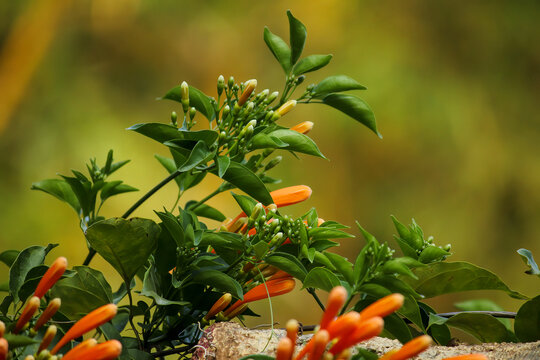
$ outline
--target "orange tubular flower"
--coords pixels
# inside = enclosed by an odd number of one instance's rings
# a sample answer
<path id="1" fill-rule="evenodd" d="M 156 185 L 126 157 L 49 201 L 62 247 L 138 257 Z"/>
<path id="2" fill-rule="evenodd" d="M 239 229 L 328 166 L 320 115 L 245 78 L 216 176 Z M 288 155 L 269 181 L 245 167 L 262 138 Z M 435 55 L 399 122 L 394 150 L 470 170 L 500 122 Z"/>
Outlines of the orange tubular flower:
<path id="1" fill-rule="evenodd" d="M 57 331 L 57 327 L 54 325 L 50 325 L 47 329 L 45 333 L 38 349 L 37 354 L 38 354 L 43 350 L 47 349 L 50 344 L 56 335 Z"/>
<path id="2" fill-rule="evenodd" d="M 337 286 L 332 289 L 329 295 L 327 304 L 326 309 L 321 320 L 320 325 L 320 329 L 326 329 L 328 326 L 334 319 L 342 307 L 345 303 L 348 295 L 346 289 L 342 286 Z"/>
<path id="3" fill-rule="evenodd" d="M 240 106 L 244 105 L 257 86 L 257 81 L 256 79 L 252 79 L 247 81 L 246 81 L 244 90 L 240 96 L 238 100 L 238 105 Z"/>
<path id="4" fill-rule="evenodd" d="M 22 329 L 30 320 L 34 315 L 38 309 L 40 304 L 40 300 L 38 296 L 34 296 L 29 299 L 22 312 L 17 322 L 13 331 L 15 334 L 19 333 Z"/>
<path id="5" fill-rule="evenodd" d="M 331 354 L 335 355 L 340 353 L 346 349 L 358 343 L 371 338 L 378 335 L 382 332 L 384 325 L 384 321 L 379 317 L 373 317 L 369 319 L 364 321 L 363 321 L 357 326 L 356 330 L 348 335 L 343 337 L 339 339 L 337 343 L 332 346 L 329 351 Z"/>
<path id="6" fill-rule="evenodd" d="M 0 321 L 0 337 L 1 339 L 4 335 L 5 331 L 5 326 L 4 322 Z"/>
<path id="7" fill-rule="evenodd" d="M 53 263 L 44 275 L 38 284 L 34 293 L 34 295 L 40 298 L 58 281 L 65 271 L 67 267 L 67 259 L 64 257 L 58 257 Z"/>
<path id="8" fill-rule="evenodd" d="M 397 351 L 391 354 L 387 359 L 390 360 L 405 360 L 413 357 L 419 354 L 427 349 L 433 342 L 431 337 L 427 335 L 423 335 L 415 338 L 405 344 Z"/>
<path id="9" fill-rule="evenodd" d="M 486 355 L 480 354 L 467 354 L 465 355 L 461 355 L 453 357 L 442 359 L 445 360 L 488 360 L 488 358 Z"/>
<path id="10" fill-rule="evenodd" d="M 67 352 L 62 358 L 64 360 L 73 360 L 78 359 L 78 356 L 83 353 L 87 351 L 88 349 L 97 345 L 97 339 L 96 341 L 93 337 L 82 342 Z"/>
<path id="11" fill-rule="evenodd" d="M 225 315 L 230 318 L 230 314 L 237 308 L 242 305 L 255 301 L 263 299 L 268 297 L 268 294 L 272 297 L 280 295 L 285 294 L 293 290 L 295 286 L 295 280 L 291 278 L 286 278 L 282 279 L 270 280 L 265 283 L 258 285 L 246 293 L 243 300 L 239 300 L 233 304 L 230 308 L 226 310 Z M 266 288 L 268 288 L 268 293 L 267 292 Z"/>
<path id="12" fill-rule="evenodd" d="M 282 270 L 279 270 L 269 278 L 267 279 L 270 280 L 274 280 L 287 278 L 291 278 L 291 275 Z"/>
<path id="13" fill-rule="evenodd" d="M 354 311 L 345 314 L 339 317 L 331 323 L 327 328 L 331 339 L 342 337 L 352 332 L 357 327 L 360 322 L 361 317 L 360 314 Z"/>
<path id="14" fill-rule="evenodd" d="M 276 360 L 291 360 L 294 350 L 294 343 L 287 337 L 285 337 L 280 339 L 277 346 L 276 355 Z"/>
<path id="15" fill-rule="evenodd" d="M 232 296 L 230 293 L 226 293 L 219 298 L 204 317 L 203 319 L 207 321 L 209 320 L 228 306 L 232 300 Z"/>
<path id="16" fill-rule="evenodd" d="M 306 134 L 313 128 L 314 124 L 313 122 L 308 121 L 304 121 L 290 128 L 290 130 L 292 130 L 298 132 L 302 134 Z"/>
<path id="17" fill-rule="evenodd" d="M 384 317 L 394 312 L 400 308 L 403 304 L 404 299 L 403 295 L 398 293 L 394 293 L 378 300 L 367 307 L 360 312 L 361 317 L 363 321 L 375 316 Z"/>
<path id="18" fill-rule="evenodd" d="M 330 337 L 328 331 L 323 329 L 318 331 L 313 337 L 313 345 L 311 350 L 308 356 L 308 360 L 320 360 L 325 352 L 327 344 L 330 340 Z"/>
<path id="19" fill-rule="evenodd" d="M 286 324 L 286 331 L 287 335 L 286 335 L 291 341 L 294 346 L 295 344 L 298 336 L 299 324 L 297 320 L 291 319 Z"/>
<path id="20" fill-rule="evenodd" d="M 114 318 L 117 312 L 117 306 L 114 304 L 107 304 L 96 309 L 85 316 L 75 323 L 60 340 L 51 351 L 52 355 L 56 354 L 60 348 L 61 348 L 70 341 L 96 328 Z"/>
<path id="21" fill-rule="evenodd" d="M 46 308 L 38 319 L 33 329 L 36 331 L 40 329 L 45 323 L 51 319 L 61 306 L 61 300 L 60 298 L 56 298 L 52 300 L 51 300 Z"/>
<path id="22" fill-rule="evenodd" d="M 9 348 L 8 341 L 4 338 L 0 338 L 0 360 L 6 360 L 7 358 Z"/>
<path id="23" fill-rule="evenodd" d="M 115 359 L 119 356 L 122 351 L 122 347 L 121 343 L 117 340 L 110 340 L 97 345 L 96 345 L 81 352 L 77 358 L 77 360 L 110 360 Z"/>

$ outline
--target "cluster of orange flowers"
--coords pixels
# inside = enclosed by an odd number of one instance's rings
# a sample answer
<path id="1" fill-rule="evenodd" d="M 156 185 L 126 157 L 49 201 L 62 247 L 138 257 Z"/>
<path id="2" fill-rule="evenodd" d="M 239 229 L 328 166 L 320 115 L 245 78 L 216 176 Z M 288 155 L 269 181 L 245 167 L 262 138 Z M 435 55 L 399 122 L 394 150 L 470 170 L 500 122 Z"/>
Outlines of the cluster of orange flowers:
<path id="1" fill-rule="evenodd" d="M 344 287 L 338 286 L 331 291 L 326 308 L 317 331 L 306 345 L 294 356 L 298 330 L 298 321 L 292 320 L 286 324 L 287 336 L 281 339 L 278 344 L 276 354 L 276 360 L 301 360 L 307 356 L 309 360 L 317 360 L 326 359 L 345 360 L 351 357 L 351 347 L 361 342 L 376 336 L 382 332 L 384 325 L 383 317 L 391 314 L 396 311 L 403 305 L 404 297 L 400 294 L 392 294 L 375 302 L 360 312 L 352 311 L 340 316 L 336 317 L 347 300 L 347 292 Z M 406 343 L 399 349 L 393 350 L 383 355 L 380 359 L 389 360 L 404 360 L 412 358 L 427 349 L 432 343 L 431 337 L 422 335 Z M 480 354 L 470 354 L 444 359 L 448 360 L 487 360 L 487 356 Z"/>
<path id="2" fill-rule="evenodd" d="M 12 330 L 15 335 L 27 330 L 29 336 L 34 336 L 40 328 L 51 319 L 61 306 L 61 300 L 57 298 L 51 300 L 36 321 L 30 330 L 29 323 L 38 311 L 43 297 L 47 292 L 63 275 L 67 267 L 67 258 L 59 257 L 53 263 L 39 282 L 33 294 L 27 301 Z M 36 354 L 36 358 L 54 360 L 58 359 L 57 353 L 60 349 L 71 341 L 93 330 L 114 318 L 117 312 L 117 306 L 113 304 L 107 304 L 89 313 L 74 324 L 50 351 L 48 349 L 57 332 L 57 327 L 51 324 L 45 332 Z M 96 340 L 92 338 L 79 344 L 65 354 L 61 359 L 68 360 L 111 360 L 117 358 L 122 350 L 121 343 L 115 339 L 98 344 Z M 0 321 L 0 360 L 8 359 L 9 343 L 4 337 L 5 324 Z M 28 355 L 24 360 L 35 360 L 34 355 Z"/>

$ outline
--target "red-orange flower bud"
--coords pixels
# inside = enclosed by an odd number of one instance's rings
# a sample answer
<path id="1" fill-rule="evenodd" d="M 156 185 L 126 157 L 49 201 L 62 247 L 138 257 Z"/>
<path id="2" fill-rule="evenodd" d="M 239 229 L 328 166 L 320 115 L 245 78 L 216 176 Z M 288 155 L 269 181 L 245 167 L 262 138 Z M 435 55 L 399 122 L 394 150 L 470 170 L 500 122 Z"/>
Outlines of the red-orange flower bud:
<path id="1" fill-rule="evenodd" d="M 208 321 L 209 320 L 224 309 L 229 305 L 232 299 L 232 295 L 230 293 L 226 293 L 219 298 L 204 317 L 204 320 Z"/>
<path id="2" fill-rule="evenodd" d="M 226 310 L 224 313 L 225 318 L 230 319 L 228 320 L 232 319 L 237 316 L 242 314 L 248 307 L 248 304 L 242 304 L 234 308 L 232 308 L 232 307 Z"/>
<path id="3" fill-rule="evenodd" d="M 291 205 L 307 200 L 311 196 L 312 192 L 311 187 L 304 185 L 297 185 L 280 189 L 270 192 L 271 197 L 278 208 L 281 207 Z"/>
<path id="4" fill-rule="evenodd" d="M 122 347 L 121 343 L 117 340 L 111 340 L 98 344 L 81 352 L 76 360 L 110 360 L 115 359 L 119 356 L 122 351 Z"/>
<path id="5" fill-rule="evenodd" d="M 330 340 L 329 334 L 327 330 L 322 329 L 317 332 L 313 337 L 313 345 L 311 350 L 308 356 L 308 360 L 320 360 L 325 352 L 327 344 Z"/>
<path id="6" fill-rule="evenodd" d="M 320 322 L 320 329 L 326 329 L 328 326 L 334 319 L 342 307 L 345 303 L 348 295 L 346 289 L 342 286 L 335 286 L 331 291 L 328 298 L 326 309 Z"/>
<path id="7" fill-rule="evenodd" d="M 286 331 L 287 335 L 286 335 L 291 341 L 293 345 L 295 345 L 297 340 L 298 335 L 299 325 L 298 321 L 294 319 L 290 319 L 286 324 Z"/>
<path id="8" fill-rule="evenodd" d="M 58 281 L 65 271 L 67 267 L 67 259 L 64 257 L 57 258 L 46 272 L 38 284 L 34 293 L 34 295 L 40 298 Z"/>
<path id="9" fill-rule="evenodd" d="M 396 352 L 391 354 L 388 360 L 404 360 L 409 359 L 419 354 L 427 349 L 433 342 L 431 337 L 427 335 L 423 335 L 415 338 L 411 340 L 405 344 Z"/>
<path id="10" fill-rule="evenodd" d="M 111 320 L 117 314 L 117 306 L 114 304 L 109 304 L 99 307 L 82 318 L 73 325 L 60 340 L 51 351 L 52 356 L 53 355 L 68 342 L 90 331 Z"/>
<path id="11" fill-rule="evenodd" d="M 340 353 L 346 349 L 358 343 L 371 338 L 378 335 L 382 332 L 384 325 L 384 321 L 379 317 L 373 317 L 369 319 L 361 322 L 357 327 L 355 331 L 339 339 L 337 343 L 332 346 L 329 351 L 331 354 L 335 355 Z"/>
<path id="12" fill-rule="evenodd" d="M 451 357 L 443 359 L 444 360 L 488 360 L 488 358 L 486 355 L 480 354 L 464 354 L 466 355 L 461 355 L 453 357 Z"/>
<path id="13" fill-rule="evenodd" d="M 8 341 L 4 338 L 0 338 L 0 360 L 6 360 L 8 355 L 9 346 Z"/>
<path id="14" fill-rule="evenodd" d="M 330 335 L 331 339 L 342 337 L 351 332 L 356 328 L 360 321 L 361 317 L 359 313 L 354 311 L 351 311 L 339 317 L 330 323 L 327 329 Z"/>
<path id="15" fill-rule="evenodd" d="M 403 295 L 398 293 L 394 293 L 378 300 L 367 307 L 360 312 L 361 317 L 363 321 L 375 316 L 384 317 L 394 312 L 399 309 L 403 305 L 404 299 Z"/>
<path id="16" fill-rule="evenodd" d="M 43 337 L 39 347 L 37 353 L 38 354 L 43 350 L 47 349 L 56 335 L 57 331 L 57 327 L 54 325 L 50 325 L 47 329 Z"/>
<path id="17" fill-rule="evenodd" d="M 1 321 L 0 322 L 0 337 L 1 339 L 4 335 L 5 331 L 5 323 Z"/>
<path id="18" fill-rule="evenodd" d="M 290 278 L 270 280 L 265 283 L 256 286 L 245 294 L 243 300 L 239 300 L 232 305 L 224 314 L 230 318 L 229 314 L 235 309 L 244 304 L 254 301 L 260 300 L 268 297 L 268 293 L 272 297 L 280 295 L 285 294 L 293 290 L 295 286 L 295 280 Z"/>
<path id="19" fill-rule="evenodd" d="M 310 132 L 308 131 L 311 131 L 314 125 L 314 123 L 310 121 L 304 121 L 290 128 L 290 130 L 292 130 L 298 132 L 302 134 L 306 134 Z"/>
<path id="20" fill-rule="evenodd" d="M 245 104 L 245 103 L 249 98 L 255 89 L 257 85 L 257 80 L 253 79 L 246 81 L 244 90 L 240 96 L 238 100 L 238 105 L 241 106 Z"/>
<path id="21" fill-rule="evenodd" d="M 24 308 L 14 328 L 13 333 L 18 334 L 23 328 L 30 320 L 34 315 L 38 309 L 40 304 L 40 300 L 38 296 L 34 296 L 29 299 Z"/>
<path id="22" fill-rule="evenodd" d="M 67 352 L 62 358 L 62 360 L 76 360 L 81 353 L 83 353 L 88 349 L 97 345 L 97 340 L 93 338 L 92 338 L 85 340 Z"/>
<path id="23" fill-rule="evenodd" d="M 285 337 L 280 339 L 277 346 L 276 355 L 276 360 L 290 360 L 292 357 L 294 350 L 294 343 L 287 337 Z"/>
<path id="24" fill-rule="evenodd" d="M 61 306 L 61 299 L 59 298 L 53 298 L 55 299 L 51 300 L 46 308 L 40 316 L 35 324 L 33 329 L 36 331 L 40 329 L 45 323 L 51 319 Z"/>

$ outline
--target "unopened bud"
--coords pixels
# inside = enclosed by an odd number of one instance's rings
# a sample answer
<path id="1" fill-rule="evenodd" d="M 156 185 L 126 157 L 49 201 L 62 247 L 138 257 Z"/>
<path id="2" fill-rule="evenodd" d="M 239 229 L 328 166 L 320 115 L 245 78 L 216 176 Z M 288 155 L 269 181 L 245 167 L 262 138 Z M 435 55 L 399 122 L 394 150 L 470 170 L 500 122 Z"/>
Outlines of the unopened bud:
<path id="1" fill-rule="evenodd" d="M 193 120 L 194 116 L 195 118 L 196 112 L 196 108 L 192 107 L 191 106 L 189 113 L 190 120 Z"/>
<path id="2" fill-rule="evenodd" d="M 296 85 L 300 85 L 305 79 L 305 75 L 302 75 L 298 77 L 295 82 L 296 82 Z"/>
<path id="3" fill-rule="evenodd" d="M 177 114 L 174 110 L 171 114 L 171 121 L 172 125 L 176 126 L 177 124 Z"/>
<path id="4" fill-rule="evenodd" d="M 270 248 L 277 245 L 279 246 L 281 243 L 281 241 L 283 238 L 284 237 L 282 232 L 279 232 L 270 240 L 269 245 Z"/>
<path id="5" fill-rule="evenodd" d="M 267 210 L 270 212 L 276 212 L 277 210 L 277 205 L 273 203 L 267 206 Z M 277 221 L 279 221 L 278 219 Z"/>
<path id="6" fill-rule="evenodd" d="M 0 338 L 4 337 L 5 329 L 5 323 L 1 321 L 0 322 Z"/>
<path id="7" fill-rule="evenodd" d="M 289 100 L 280 107 L 276 112 L 277 113 L 281 116 L 282 116 L 288 113 L 289 112 L 296 106 L 297 102 L 296 100 Z"/>
<path id="8" fill-rule="evenodd" d="M 54 325 L 50 325 L 47 329 L 43 337 L 37 352 L 39 354 L 43 350 L 47 349 L 56 335 L 57 331 L 57 327 Z"/>
<path id="9" fill-rule="evenodd" d="M 37 360 L 48 360 L 51 355 L 49 351 L 47 350 L 43 350 L 37 354 Z"/>
<path id="10" fill-rule="evenodd" d="M 265 121 L 269 121 L 272 117 L 274 113 L 271 109 L 270 111 L 267 112 L 264 119 Z"/>
<path id="11" fill-rule="evenodd" d="M 225 81 L 223 75 L 221 75 L 218 77 L 217 84 L 217 91 L 218 95 L 221 95 L 224 89 L 225 85 Z"/>
<path id="12" fill-rule="evenodd" d="M 264 150 L 263 150 L 262 154 L 263 158 L 265 158 L 272 154 L 274 151 L 274 149 L 268 148 Z"/>
<path id="13" fill-rule="evenodd" d="M 257 85 L 257 80 L 253 79 L 249 80 L 245 83 L 245 87 L 243 92 L 239 98 L 238 101 L 239 106 L 240 106 L 244 105 L 251 95 L 255 89 Z"/>
<path id="14" fill-rule="evenodd" d="M 280 119 L 281 116 L 277 111 L 273 113 L 271 119 L 269 119 L 273 122 L 275 122 Z"/>
<path id="15" fill-rule="evenodd" d="M 229 105 L 227 105 L 223 108 L 222 115 L 222 119 L 224 119 L 228 116 L 230 112 L 230 108 Z"/>
<path id="16" fill-rule="evenodd" d="M 230 76 L 228 80 L 228 84 L 227 85 L 229 89 L 232 89 L 235 84 L 234 81 L 234 77 L 232 76 Z"/>
<path id="17" fill-rule="evenodd" d="M 183 108 L 184 113 L 187 113 L 189 109 L 189 87 L 187 83 L 188 82 L 183 81 L 181 85 L 181 101 Z"/>
<path id="18" fill-rule="evenodd" d="M 451 249 L 451 244 L 446 244 L 443 248 L 443 250 L 447 251 L 448 253 Z"/>
<path id="19" fill-rule="evenodd" d="M 265 171 L 269 170 L 273 168 L 279 164 L 282 160 L 282 156 L 277 156 L 269 162 L 268 163 L 265 167 Z"/>
<path id="20" fill-rule="evenodd" d="M 304 121 L 290 128 L 290 130 L 292 130 L 298 132 L 302 134 L 307 134 L 312 129 L 314 125 L 313 122 L 309 121 Z"/>
<path id="21" fill-rule="evenodd" d="M 250 120 L 247 125 L 250 126 L 256 127 L 257 123 L 257 120 L 253 119 L 254 120 Z"/>
<path id="22" fill-rule="evenodd" d="M 269 104 L 273 102 L 279 95 L 279 92 L 278 91 L 274 91 L 276 92 L 271 93 L 266 100 L 266 103 Z"/>
<path id="23" fill-rule="evenodd" d="M 246 112 L 249 113 L 253 111 L 255 105 L 254 102 L 249 102 L 246 107 Z"/>
<path id="24" fill-rule="evenodd" d="M 33 330 L 37 331 L 38 330 L 46 323 L 51 319 L 61 306 L 61 299 L 59 298 L 55 298 L 50 301 L 48 305 L 39 318 L 34 326 Z"/>
<path id="25" fill-rule="evenodd" d="M 258 219 L 261 213 L 264 208 L 262 204 L 262 203 L 258 202 L 253 208 L 250 217 L 250 219 L 254 220 Z"/>
<path id="26" fill-rule="evenodd" d="M 203 319 L 207 321 L 211 319 L 217 314 L 226 308 L 230 303 L 232 299 L 232 295 L 230 293 L 226 293 L 217 300 L 205 316 Z"/>

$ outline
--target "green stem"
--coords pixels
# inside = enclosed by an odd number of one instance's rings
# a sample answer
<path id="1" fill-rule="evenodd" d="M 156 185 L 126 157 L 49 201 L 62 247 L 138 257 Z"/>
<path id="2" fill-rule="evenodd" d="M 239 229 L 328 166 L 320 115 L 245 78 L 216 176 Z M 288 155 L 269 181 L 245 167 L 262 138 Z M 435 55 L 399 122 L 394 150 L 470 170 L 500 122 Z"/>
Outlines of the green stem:
<path id="1" fill-rule="evenodd" d="M 190 211 L 193 211 L 198 207 L 213 197 L 222 192 L 219 188 L 213 192 L 189 208 Z"/>
<path id="2" fill-rule="evenodd" d="M 144 195 L 132 206 L 121 216 L 125 219 L 130 215 L 149 198 L 155 193 L 168 183 L 174 179 L 182 173 L 177 170 L 169 175 L 168 177 L 163 180 L 155 186 Z M 91 261 L 97 252 L 93 249 L 89 249 L 89 253 L 83 263 L 84 266 L 88 266 Z"/>
<path id="3" fill-rule="evenodd" d="M 139 349 L 141 350 L 143 349 L 142 344 L 138 331 L 137 331 L 133 322 L 132 307 L 133 309 L 133 300 L 130 287 L 130 284 L 126 282 L 126 286 L 128 290 L 127 295 L 128 293 L 129 302 L 130 306 L 129 315 L 129 322 L 136 337 Z"/>
<path id="4" fill-rule="evenodd" d="M 317 295 L 315 291 L 315 289 L 311 288 L 307 288 L 308 293 L 310 293 L 322 310 L 323 312 L 325 311 L 325 307 L 323 303 L 321 301 Z"/>
<path id="5" fill-rule="evenodd" d="M 350 296 L 348 298 L 340 313 L 340 315 L 344 314 L 346 311 L 346 310 L 348 307 L 354 296 L 354 291 L 352 291 Z"/>

